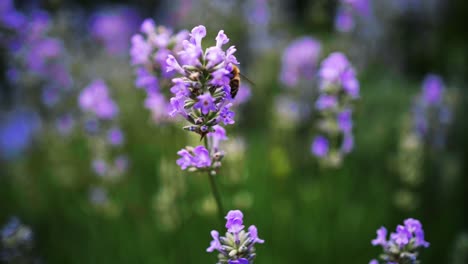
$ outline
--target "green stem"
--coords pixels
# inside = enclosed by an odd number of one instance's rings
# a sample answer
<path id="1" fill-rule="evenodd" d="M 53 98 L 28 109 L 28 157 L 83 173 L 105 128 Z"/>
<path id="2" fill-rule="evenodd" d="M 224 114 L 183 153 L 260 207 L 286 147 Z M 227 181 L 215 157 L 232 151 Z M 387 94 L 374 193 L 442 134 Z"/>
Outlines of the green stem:
<path id="1" fill-rule="evenodd" d="M 212 193 L 216 202 L 217 206 L 218 215 L 219 215 L 221 222 L 224 222 L 224 212 L 222 204 L 221 198 L 218 187 L 217 187 L 215 175 L 213 175 L 209 170 L 208 172 L 208 177 L 210 182 L 211 190 L 212 188 Z M 204 144 L 206 148 L 210 151 L 208 144 L 208 141 L 206 135 L 204 138 Z"/>

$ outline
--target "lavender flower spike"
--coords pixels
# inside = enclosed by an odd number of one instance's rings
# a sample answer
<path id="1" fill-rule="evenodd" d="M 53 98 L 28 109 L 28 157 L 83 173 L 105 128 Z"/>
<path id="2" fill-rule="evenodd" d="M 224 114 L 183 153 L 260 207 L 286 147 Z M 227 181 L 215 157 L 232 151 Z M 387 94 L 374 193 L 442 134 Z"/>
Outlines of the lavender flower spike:
<path id="1" fill-rule="evenodd" d="M 259 238 L 258 235 L 257 229 L 253 224 L 248 228 L 248 232 L 244 231 L 243 218 L 243 213 L 239 210 L 230 210 L 226 217 L 226 228 L 228 229 L 224 237 L 220 237 L 218 232 L 214 230 L 210 232 L 213 239 L 207 249 L 207 252 L 219 251 L 217 263 L 228 264 L 252 264 L 256 256 L 254 245 L 257 244 L 263 244 L 264 240 Z"/>
<path id="2" fill-rule="evenodd" d="M 398 225 L 395 232 L 390 234 L 390 239 L 387 241 L 387 230 L 384 226 L 377 230 L 377 238 L 370 243 L 375 246 L 381 246 L 383 250 L 383 253 L 380 258 L 386 263 L 393 263 L 397 264 L 410 263 L 419 263 L 417 260 L 419 253 L 420 247 L 428 247 L 429 243 L 424 240 L 424 233 L 420 221 L 410 218 L 404 221 L 404 225 Z M 378 264 L 379 262 L 374 259 L 368 264 Z"/>

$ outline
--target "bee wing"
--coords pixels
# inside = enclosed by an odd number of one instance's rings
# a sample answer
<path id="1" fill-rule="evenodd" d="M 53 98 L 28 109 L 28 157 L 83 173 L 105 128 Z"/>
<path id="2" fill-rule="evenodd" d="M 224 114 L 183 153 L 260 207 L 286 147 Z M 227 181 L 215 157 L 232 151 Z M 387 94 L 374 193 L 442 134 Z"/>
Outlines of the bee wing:
<path id="1" fill-rule="evenodd" d="M 252 81 L 247 77 L 241 73 L 239 73 L 240 76 L 250 84 L 254 86 L 255 86 L 255 83 Z"/>

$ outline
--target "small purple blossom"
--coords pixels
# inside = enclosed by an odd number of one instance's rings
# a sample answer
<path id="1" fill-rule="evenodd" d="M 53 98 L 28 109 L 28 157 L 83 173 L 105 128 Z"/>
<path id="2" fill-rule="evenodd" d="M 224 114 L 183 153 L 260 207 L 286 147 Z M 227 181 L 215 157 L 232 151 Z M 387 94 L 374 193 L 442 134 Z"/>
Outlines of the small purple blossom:
<path id="1" fill-rule="evenodd" d="M 426 76 L 424 80 L 422 90 L 423 88 L 423 100 L 429 105 L 433 105 L 437 104 L 441 102 L 444 88 L 444 84 L 442 79 L 439 75 L 430 74 Z"/>
<path id="2" fill-rule="evenodd" d="M 258 236 L 258 232 L 256 226 L 252 225 L 248 228 L 248 229 L 250 236 L 253 241 L 253 243 L 257 243 L 262 244 L 264 243 L 264 240 L 259 238 Z"/>
<path id="3" fill-rule="evenodd" d="M 324 157 L 328 155 L 329 149 L 329 144 L 328 139 L 323 136 L 316 136 L 314 140 L 313 141 L 311 150 L 314 155 L 318 157 Z"/>
<path id="4" fill-rule="evenodd" d="M 317 111 L 318 110 L 322 111 L 332 108 L 336 108 L 338 104 L 338 101 L 336 97 L 335 96 L 327 95 L 322 95 L 317 99 L 316 104 Z"/>
<path id="5" fill-rule="evenodd" d="M 205 115 L 206 115 L 211 111 L 215 112 L 217 109 L 214 103 L 214 99 L 209 92 L 204 94 L 197 97 L 199 101 L 193 105 L 194 109 L 200 109 L 201 112 Z"/>
<path id="6" fill-rule="evenodd" d="M 124 136 L 122 131 L 120 128 L 114 127 L 109 130 L 108 133 L 107 138 L 108 136 L 108 141 L 111 145 L 118 146 L 122 144 L 124 140 Z"/>
<path id="7" fill-rule="evenodd" d="M 378 229 L 376 233 L 377 233 L 377 237 L 370 243 L 375 246 L 380 245 L 384 247 L 387 245 L 387 229 L 384 227 L 382 227 Z"/>
<path id="8" fill-rule="evenodd" d="M 226 125 L 230 125 L 235 123 L 234 119 L 235 115 L 235 112 L 229 110 L 229 109 L 232 105 L 233 104 L 228 104 L 222 108 L 219 114 L 220 120 L 221 121 Z"/>
<path id="9" fill-rule="evenodd" d="M 105 83 L 101 80 L 95 80 L 82 91 L 79 97 L 79 104 L 82 110 L 92 112 L 98 117 L 102 119 L 113 119 L 118 113 L 118 108 L 114 101 L 110 97 L 108 93 L 108 89 Z"/>
<path id="10" fill-rule="evenodd" d="M 351 109 L 346 109 L 338 113 L 337 120 L 338 125 L 341 130 L 345 133 L 349 133 L 351 132 L 353 123 L 352 122 L 352 113 Z"/>
<path id="11" fill-rule="evenodd" d="M 210 248 L 209 246 L 206 251 L 209 252 L 213 252 L 215 250 L 222 251 L 222 246 L 219 240 L 219 234 L 216 230 L 212 230 L 211 233 L 211 235 L 213 239 L 210 244 Z"/>
<path id="12" fill-rule="evenodd" d="M 180 166 L 182 170 L 186 170 L 188 168 L 195 168 L 202 169 L 211 167 L 212 161 L 209 151 L 203 146 L 196 146 L 198 147 L 187 149 L 182 149 L 177 153 L 180 157 L 176 163 Z"/>
<path id="13" fill-rule="evenodd" d="M 235 233 L 235 234 L 239 232 L 240 230 L 244 229 L 243 220 L 243 215 L 241 211 L 239 210 L 230 210 L 225 218 L 227 220 L 226 223 L 226 227 L 228 230 L 228 232 Z"/>
<path id="14" fill-rule="evenodd" d="M 104 160 L 100 159 L 95 159 L 92 163 L 92 168 L 95 173 L 99 176 L 105 176 L 107 172 L 108 168 L 107 164 Z"/>

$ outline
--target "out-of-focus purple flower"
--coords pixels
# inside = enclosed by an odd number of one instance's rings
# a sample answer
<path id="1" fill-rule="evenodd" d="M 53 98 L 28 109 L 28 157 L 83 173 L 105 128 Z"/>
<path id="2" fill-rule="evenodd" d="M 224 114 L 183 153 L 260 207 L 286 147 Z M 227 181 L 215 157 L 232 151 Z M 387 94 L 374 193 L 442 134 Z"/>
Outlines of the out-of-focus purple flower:
<path id="1" fill-rule="evenodd" d="M 153 120 L 157 122 L 165 120 L 169 117 L 168 110 L 171 106 L 167 103 L 163 95 L 157 92 L 148 92 L 147 97 L 144 102 L 145 108 L 149 109 L 151 112 Z M 182 111 L 184 111 L 179 107 L 178 109 Z"/>
<path id="2" fill-rule="evenodd" d="M 108 141 L 111 145 L 118 146 L 122 144 L 124 140 L 124 136 L 122 130 L 119 128 L 118 127 L 114 127 L 109 130 L 107 135 Z"/>
<path id="3" fill-rule="evenodd" d="M 219 233 L 215 230 L 211 231 L 211 235 L 213 239 L 210 243 L 210 245 L 207 249 L 207 252 L 219 251 L 218 257 L 219 263 L 225 263 L 246 264 L 253 263 L 256 254 L 252 254 L 255 252 L 254 244 L 263 244 L 265 241 L 259 238 L 257 229 L 253 224 L 248 228 L 248 232 L 244 232 L 243 217 L 243 213 L 239 210 L 230 210 L 226 217 L 226 224 L 227 232 L 224 237 L 220 237 Z"/>
<path id="4" fill-rule="evenodd" d="M 72 130 L 75 124 L 75 121 L 72 115 L 70 114 L 65 114 L 57 118 L 56 123 L 56 127 L 58 131 L 61 135 L 68 135 Z"/>
<path id="5" fill-rule="evenodd" d="M 105 176 L 107 172 L 108 169 L 108 165 L 107 164 L 104 160 L 100 159 L 95 159 L 92 163 L 92 168 L 95 173 L 100 176 Z"/>
<path id="6" fill-rule="evenodd" d="M 346 154 L 351 152 L 354 146 L 354 139 L 353 134 L 349 132 L 345 132 L 343 135 L 343 140 L 341 148 L 341 151 Z"/>
<path id="7" fill-rule="evenodd" d="M 181 150 L 176 153 L 180 156 L 180 157 L 176 162 L 178 166 L 180 166 L 182 170 L 184 170 L 193 165 L 193 157 L 188 150 L 184 149 Z"/>
<path id="8" fill-rule="evenodd" d="M 19 157 L 29 146 L 33 141 L 35 133 L 39 130 L 41 122 L 37 114 L 28 110 L 15 110 L 3 116 L 0 116 L 0 157 L 7 159 L 11 159 Z"/>
<path id="9" fill-rule="evenodd" d="M 384 247 L 387 245 L 387 230 L 386 228 L 382 226 L 382 227 L 378 229 L 376 233 L 377 233 L 377 237 L 373 240 L 371 241 L 372 245 L 377 246 L 375 245 L 380 245 Z"/>
<path id="10" fill-rule="evenodd" d="M 444 88 L 444 84 L 442 79 L 439 75 L 430 74 L 425 77 L 425 78 L 423 82 L 423 99 L 427 104 L 432 105 L 437 104 L 441 102 Z"/>
<path id="11" fill-rule="evenodd" d="M 359 85 L 356 78 L 354 70 L 344 54 L 338 52 L 334 52 L 327 57 L 322 63 L 319 71 L 320 81 L 320 85 L 321 89 L 325 89 L 329 86 L 343 86 L 344 91 L 353 99 L 359 97 Z"/>
<path id="12" fill-rule="evenodd" d="M 13 0 L 3 0 L 0 4 L 0 27 L 5 27 L 11 29 L 17 30 L 21 29 L 22 25 L 23 27 L 26 20 L 26 19 L 23 14 L 19 12 L 15 9 Z"/>
<path id="13" fill-rule="evenodd" d="M 369 263 L 370 264 L 379 264 L 379 263 L 376 259 L 372 259 Z"/>
<path id="14" fill-rule="evenodd" d="M 95 80 L 89 85 L 80 93 L 78 102 L 82 110 L 87 111 L 93 112 L 98 117 L 102 119 L 111 119 L 115 117 L 118 113 L 118 108 L 114 101 L 110 97 L 108 93 L 108 89 L 106 84 L 101 80 Z"/>
<path id="15" fill-rule="evenodd" d="M 289 87 L 293 87 L 297 85 L 301 79 L 309 80 L 313 78 L 316 70 L 316 66 L 321 52 L 321 43 L 311 37 L 305 36 L 307 37 L 302 37 L 293 41 L 285 50 L 282 57 L 282 68 L 280 76 L 280 81 L 285 85 Z"/>
<path id="16" fill-rule="evenodd" d="M 43 89 L 42 94 L 42 100 L 43 104 L 47 106 L 47 107 L 51 107 L 58 103 L 60 97 L 59 93 L 58 88 L 54 87 L 47 87 Z"/>
<path id="17" fill-rule="evenodd" d="M 207 136 L 212 139 L 212 147 L 215 151 L 219 150 L 219 143 L 228 139 L 228 138 L 226 135 L 226 131 L 223 127 L 219 125 L 216 125 L 213 127 L 214 131 L 209 133 L 208 134 Z"/>
<path id="18" fill-rule="evenodd" d="M 50 38 L 43 38 L 30 44 L 35 47 L 33 49 L 29 49 L 26 55 L 26 62 L 29 69 L 33 72 L 37 74 L 47 74 L 48 68 L 50 60 L 58 58 L 63 51 L 62 43 L 58 39 Z"/>
<path id="19" fill-rule="evenodd" d="M 311 150 L 314 155 L 318 157 L 324 157 L 328 155 L 329 149 L 329 144 L 328 139 L 323 136 L 316 136 L 313 141 Z"/>
<path id="20" fill-rule="evenodd" d="M 251 95 L 251 89 L 248 85 L 242 84 L 241 84 L 238 92 L 233 103 L 235 104 L 233 105 L 240 105 L 245 103 L 250 99 Z"/>
<path id="21" fill-rule="evenodd" d="M 367 16 L 370 14 L 370 8 L 371 8 L 369 0 L 342 0 L 342 3 L 350 6 L 353 10 L 353 11 L 357 12 L 358 15 L 366 17 Z"/>
<path id="22" fill-rule="evenodd" d="M 352 12 L 348 9 L 344 8 L 338 8 L 335 18 L 335 27 L 337 31 L 342 32 L 349 32 L 353 30 L 355 26 L 355 23 Z"/>
<path id="23" fill-rule="evenodd" d="M 84 125 L 85 131 L 90 134 L 95 134 L 99 131 L 100 127 L 100 124 L 98 119 L 92 118 L 93 119 L 89 119 L 85 120 Z"/>
<path id="24" fill-rule="evenodd" d="M 104 11 L 99 11 L 92 15 L 89 22 L 89 30 L 95 39 L 103 44 L 107 51 L 111 54 L 122 54 L 127 52 L 129 45 L 130 38 L 133 33 L 138 27 L 140 19 L 136 11 L 129 8 L 120 8 L 116 9 L 107 9 Z"/>
<path id="25" fill-rule="evenodd" d="M 316 104 L 316 108 L 321 111 L 333 108 L 336 108 L 338 104 L 337 98 L 335 96 L 329 95 L 322 95 L 317 99 Z"/>
<path id="26" fill-rule="evenodd" d="M 352 110 L 350 109 L 346 109 L 338 113 L 337 118 L 338 127 L 345 133 L 350 133 L 352 129 L 353 122 L 352 121 Z"/>

